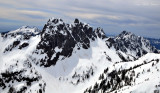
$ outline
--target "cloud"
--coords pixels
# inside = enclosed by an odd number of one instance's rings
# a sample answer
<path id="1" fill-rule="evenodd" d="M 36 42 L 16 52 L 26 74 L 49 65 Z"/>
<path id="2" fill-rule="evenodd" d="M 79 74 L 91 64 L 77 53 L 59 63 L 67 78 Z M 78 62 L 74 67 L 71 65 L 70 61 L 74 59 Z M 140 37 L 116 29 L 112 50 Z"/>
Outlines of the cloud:
<path id="1" fill-rule="evenodd" d="M 91 20 L 98 18 L 104 18 L 111 19 L 118 20 L 121 18 L 119 16 L 107 15 L 103 14 L 89 13 L 83 13 L 83 14 L 79 12 L 80 13 L 72 12 L 68 12 L 70 13 L 65 13 L 65 15 L 74 17 L 75 18 L 80 18 L 89 19 L 93 19 Z"/>
<path id="2" fill-rule="evenodd" d="M 148 31 L 154 31 L 158 33 L 160 33 L 160 27 L 159 29 L 160 21 L 160 11 L 157 9 L 160 9 L 160 1 L 158 0 L 1 0 L 0 3 L 0 12 L 1 10 L 0 20 L 3 20 L 3 22 L 0 22 L 3 25 L 4 22 L 5 26 L 9 25 L 8 26 L 12 25 L 14 21 L 15 21 L 17 25 L 24 24 L 36 25 L 39 26 L 45 24 L 46 21 L 51 17 L 63 18 L 64 20 L 68 22 L 72 22 L 74 18 L 79 18 L 83 21 L 87 22 L 96 27 L 97 26 L 103 27 L 105 31 L 110 33 L 115 32 L 113 33 L 118 33 L 123 30 L 126 30 L 133 31 L 134 34 L 134 30 L 139 31 L 145 35 Z M 144 28 L 149 28 L 147 29 Z M 113 31 L 111 32 L 108 31 Z"/>

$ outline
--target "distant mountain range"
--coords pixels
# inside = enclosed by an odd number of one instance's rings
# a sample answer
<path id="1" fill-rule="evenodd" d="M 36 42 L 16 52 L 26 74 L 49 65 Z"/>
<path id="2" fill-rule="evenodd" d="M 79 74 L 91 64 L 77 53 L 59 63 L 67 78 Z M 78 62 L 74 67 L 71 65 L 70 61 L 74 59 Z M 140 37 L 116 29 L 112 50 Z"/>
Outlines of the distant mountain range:
<path id="1" fill-rule="evenodd" d="M 160 39 L 155 38 L 143 37 L 148 40 L 149 40 L 150 44 L 155 47 L 155 48 L 160 49 Z M 115 37 L 115 35 L 106 35 L 109 37 Z"/>

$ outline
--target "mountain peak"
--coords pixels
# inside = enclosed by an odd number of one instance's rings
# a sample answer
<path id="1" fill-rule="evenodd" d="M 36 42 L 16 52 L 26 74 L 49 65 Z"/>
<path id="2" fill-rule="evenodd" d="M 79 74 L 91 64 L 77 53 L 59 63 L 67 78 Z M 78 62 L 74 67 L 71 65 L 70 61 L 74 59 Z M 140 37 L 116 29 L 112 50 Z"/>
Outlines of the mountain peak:
<path id="1" fill-rule="evenodd" d="M 106 36 L 102 28 L 98 27 L 99 28 L 95 29 L 95 34 L 99 37 L 103 39 L 107 37 Z"/>
<path id="2" fill-rule="evenodd" d="M 37 27 L 23 26 L 15 30 L 11 31 L 10 31 L 7 33 L 5 33 L 9 35 L 12 34 L 20 34 L 18 35 L 23 34 L 33 35 L 34 34 L 35 35 L 40 33 L 41 32 Z"/>
<path id="3" fill-rule="evenodd" d="M 74 22 L 75 23 L 79 23 L 79 19 L 77 17 Z"/>
<path id="4" fill-rule="evenodd" d="M 58 24 L 63 23 L 63 20 L 59 18 L 55 18 L 53 17 L 49 19 L 47 23 L 48 24 Z"/>
<path id="5" fill-rule="evenodd" d="M 23 26 L 22 26 L 18 29 L 22 29 L 31 28 L 31 27 L 25 25 Z"/>
<path id="6" fill-rule="evenodd" d="M 75 19 L 73 24 L 68 24 L 64 22 L 60 19 L 51 18 L 44 27 L 42 32 L 41 35 L 41 40 L 38 46 L 37 45 L 37 49 L 44 49 L 44 47 L 50 49 L 52 50 L 48 50 L 46 52 L 49 58 L 48 59 L 45 63 L 41 62 L 41 64 L 48 67 L 48 66 L 55 65 L 57 61 L 60 56 L 64 56 L 64 58 L 69 57 L 71 56 L 74 48 L 77 47 L 78 50 L 82 49 L 86 49 L 90 48 L 90 43 L 96 39 L 96 38 L 100 38 L 102 39 L 106 38 L 105 34 L 103 31 L 103 29 L 99 28 L 95 29 L 95 30 L 87 24 L 80 22 L 77 18 Z M 58 53 L 58 55 L 54 58 L 51 57 L 53 56 L 51 55 L 56 54 L 53 50 L 55 50 L 56 46 L 57 47 L 60 49 L 62 49 L 62 51 Z M 47 43 L 49 44 L 46 44 Z"/>
<path id="7" fill-rule="evenodd" d="M 132 35 L 133 37 L 134 34 L 130 32 L 124 31 L 123 31 L 117 36 L 121 37 L 130 36 Z"/>
<path id="8" fill-rule="evenodd" d="M 122 30 L 122 34 L 131 34 L 131 32 L 128 32 L 124 30 L 123 32 Z"/>
<path id="9" fill-rule="evenodd" d="M 128 54 L 132 53 L 131 54 L 131 55 L 134 54 L 136 54 L 136 58 L 144 55 L 151 52 L 157 53 L 157 49 L 152 46 L 151 46 L 150 42 L 146 39 L 142 38 L 144 37 L 137 36 L 134 34 L 130 32 L 124 31 L 123 32 L 119 34 L 119 35 L 114 38 L 115 43 L 116 41 L 115 46 L 115 48 L 118 50 L 120 50 Z"/>

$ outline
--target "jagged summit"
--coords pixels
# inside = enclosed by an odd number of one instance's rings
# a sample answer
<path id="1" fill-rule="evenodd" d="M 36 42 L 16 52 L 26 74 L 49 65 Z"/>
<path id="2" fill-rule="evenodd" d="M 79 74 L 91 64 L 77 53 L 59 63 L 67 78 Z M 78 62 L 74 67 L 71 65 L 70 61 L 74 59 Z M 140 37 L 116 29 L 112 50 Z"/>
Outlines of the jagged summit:
<path id="1" fill-rule="evenodd" d="M 57 25 L 55 24 L 59 25 L 57 24 L 63 24 L 63 20 L 59 18 L 50 18 L 47 23 L 48 26 L 49 24 L 52 25 Z"/>
<path id="2" fill-rule="evenodd" d="M 101 39 L 107 38 L 107 37 L 102 28 L 98 27 L 98 28 L 94 30 L 96 35 L 101 38 L 103 38 Z"/>
<path id="3" fill-rule="evenodd" d="M 79 24 L 77 23 L 79 23 L 79 19 L 77 17 L 74 22 L 75 23 Z"/>
<path id="4" fill-rule="evenodd" d="M 77 47 L 78 50 L 82 48 L 85 49 L 91 48 L 90 47 L 90 43 L 96 39 L 97 38 L 102 38 L 102 39 L 106 38 L 105 34 L 101 28 L 96 28 L 98 29 L 92 30 L 94 29 L 87 24 L 81 22 L 77 19 L 76 18 L 73 24 L 68 24 L 64 22 L 63 21 L 62 19 L 50 18 L 47 23 L 44 27 L 41 34 L 41 40 L 37 47 L 37 49 L 44 49 L 44 52 L 47 53 L 48 59 L 46 59 L 47 61 L 44 60 L 40 63 L 46 66 L 55 65 L 59 57 L 59 56 L 70 57 L 72 54 L 74 48 Z M 62 50 L 58 52 L 53 51 L 56 47 L 60 49 Z M 56 57 L 53 58 L 52 55 L 55 54 L 56 52 Z M 51 50 L 46 50 L 48 48 Z M 44 62 L 46 63 L 43 63 Z"/>
<path id="5" fill-rule="evenodd" d="M 123 31 L 118 35 L 129 35 L 134 33 L 128 32 L 124 30 L 125 31 Z"/>
<path id="6" fill-rule="evenodd" d="M 137 36 L 131 32 L 126 31 L 122 31 L 117 37 L 116 35 L 117 40 L 118 38 L 125 39 L 133 39 L 133 40 L 138 37 L 139 37 L 141 36 Z"/>

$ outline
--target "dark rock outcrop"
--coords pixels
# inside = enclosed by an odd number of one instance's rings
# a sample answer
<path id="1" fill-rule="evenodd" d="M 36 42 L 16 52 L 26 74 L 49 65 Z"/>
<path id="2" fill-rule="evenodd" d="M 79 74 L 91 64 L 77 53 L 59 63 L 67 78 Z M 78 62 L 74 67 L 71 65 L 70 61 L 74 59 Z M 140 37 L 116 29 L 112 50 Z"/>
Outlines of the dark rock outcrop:
<path id="1" fill-rule="evenodd" d="M 76 18 L 73 24 L 68 24 L 64 23 L 62 19 L 57 19 L 51 18 L 53 19 L 49 19 L 47 23 L 44 27 L 41 34 L 41 40 L 38 45 L 37 48 L 37 49 L 41 49 L 46 53 L 48 57 L 47 62 L 43 61 L 39 64 L 46 66 L 47 67 L 53 65 L 55 65 L 59 57 L 60 56 L 69 57 L 72 55 L 73 49 L 73 48 L 77 47 L 78 50 L 82 48 L 85 49 L 91 48 L 90 47 L 90 42 L 95 40 L 98 37 L 103 39 L 106 38 L 106 37 L 102 29 L 100 28 L 95 29 L 95 30 L 87 24 L 85 24 L 81 22 L 77 19 Z M 56 52 L 55 48 L 61 49 L 61 51 L 57 52 Z M 52 55 L 56 54 L 54 55 L 57 55 L 53 58 L 52 59 Z"/>

